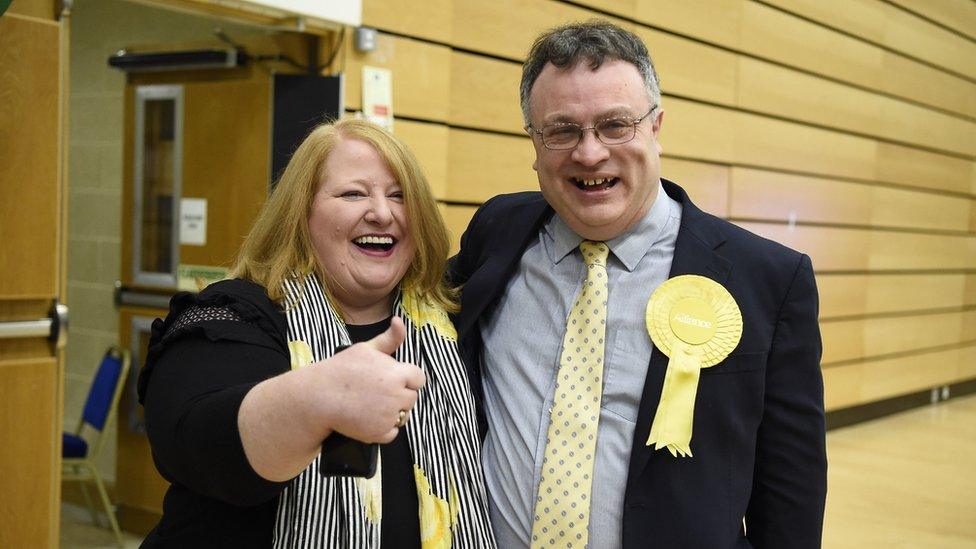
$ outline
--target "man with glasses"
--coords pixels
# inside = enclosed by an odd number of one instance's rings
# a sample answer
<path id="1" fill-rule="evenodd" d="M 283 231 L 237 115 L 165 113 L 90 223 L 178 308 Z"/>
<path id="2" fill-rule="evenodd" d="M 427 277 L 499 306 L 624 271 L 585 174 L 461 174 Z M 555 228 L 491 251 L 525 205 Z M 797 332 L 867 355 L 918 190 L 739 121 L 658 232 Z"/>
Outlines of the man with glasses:
<path id="1" fill-rule="evenodd" d="M 483 456 L 493 523 L 500 547 L 674 547 L 820 547 L 826 485 L 826 461 L 817 295 L 810 258 L 700 211 L 679 186 L 660 177 L 662 110 L 658 79 L 645 46 L 636 34 L 597 20 L 549 30 L 537 39 L 523 67 L 521 102 L 541 191 L 499 196 L 487 201 L 473 217 L 451 266 L 456 282 L 464 285 L 457 327 L 487 431 Z"/>

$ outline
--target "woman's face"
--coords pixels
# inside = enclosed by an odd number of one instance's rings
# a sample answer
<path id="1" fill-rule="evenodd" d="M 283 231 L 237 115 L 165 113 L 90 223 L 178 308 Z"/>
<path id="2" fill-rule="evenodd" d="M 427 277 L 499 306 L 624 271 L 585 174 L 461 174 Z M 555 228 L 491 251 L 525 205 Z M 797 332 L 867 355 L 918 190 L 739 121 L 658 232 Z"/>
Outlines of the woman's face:
<path id="1" fill-rule="evenodd" d="M 325 272 L 330 289 L 338 303 L 355 322 L 356 311 L 373 308 L 389 315 L 393 291 L 404 275 L 415 254 L 415 245 L 409 232 L 409 224 L 401 187 L 383 159 L 372 145 L 358 139 L 341 138 L 327 158 L 313 202 L 308 221 L 312 243 L 318 260 Z M 366 319 L 366 321 L 380 320 L 382 317 Z"/>

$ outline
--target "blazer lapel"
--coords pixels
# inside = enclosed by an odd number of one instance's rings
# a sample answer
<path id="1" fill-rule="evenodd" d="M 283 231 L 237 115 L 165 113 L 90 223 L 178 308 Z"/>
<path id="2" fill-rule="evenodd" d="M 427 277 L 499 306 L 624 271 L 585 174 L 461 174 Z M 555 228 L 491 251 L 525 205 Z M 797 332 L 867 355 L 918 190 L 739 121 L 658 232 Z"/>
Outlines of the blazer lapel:
<path id="1" fill-rule="evenodd" d="M 705 276 L 721 284 L 726 281 L 731 270 L 731 263 L 714 251 L 726 240 L 721 232 L 711 221 L 709 216 L 701 211 L 692 203 L 683 189 L 667 180 L 662 181 L 667 194 L 682 205 L 682 218 L 676 242 L 669 278 L 690 274 Z M 661 394 L 669 358 L 655 346 L 650 360 L 638 413 L 631 454 L 628 479 L 628 491 L 641 475 L 654 449 L 645 445 Z"/>
<path id="2" fill-rule="evenodd" d="M 497 299 L 517 267 L 523 253 L 544 223 L 551 217 L 553 211 L 544 200 L 539 192 L 536 199 L 517 205 L 507 212 L 505 222 L 496 224 L 497 231 L 491 239 L 481 244 L 490 247 L 483 252 L 484 261 L 465 284 L 462 294 L 461 312 L 457 321 L 458 337 L 463 340 L 489 306 Z"/>

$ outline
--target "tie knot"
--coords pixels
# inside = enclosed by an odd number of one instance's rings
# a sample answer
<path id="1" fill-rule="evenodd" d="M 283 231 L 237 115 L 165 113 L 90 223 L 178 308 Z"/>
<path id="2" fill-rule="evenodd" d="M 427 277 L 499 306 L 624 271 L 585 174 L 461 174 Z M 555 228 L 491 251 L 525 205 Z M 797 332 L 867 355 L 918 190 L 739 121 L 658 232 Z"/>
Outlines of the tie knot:
<path id="1" fill-rule="evenodd" d="M 605 242 L 584 241 L 579 245 L 584 261 L 587 266 L 600 265 L 605 267 L 607 258 L 609 253 L 609 248 Z"/>

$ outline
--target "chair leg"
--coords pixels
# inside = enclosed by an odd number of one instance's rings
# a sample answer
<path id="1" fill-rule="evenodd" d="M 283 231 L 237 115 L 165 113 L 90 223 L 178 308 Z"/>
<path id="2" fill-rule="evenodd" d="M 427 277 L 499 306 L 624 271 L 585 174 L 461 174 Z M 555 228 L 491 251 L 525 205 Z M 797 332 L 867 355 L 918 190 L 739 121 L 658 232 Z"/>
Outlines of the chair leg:
<path id="1" fill-rule="evenodd" d="M 92 517 L 92 523 L 96 526 L 100 526 L 100 522 L 98 516 L 97 509 L 94 505 L 94 503 L 90 495 L 86 481 L 76 483 L 79 485 L 86 505 Z"/>
<path id="2" fill-rule="evenodd" d="M 114 509 L 109 499 L 100 474 L 94 464 L 90 464 L 90 468 L 104 506 L 108 520 L 116 538 L 119 547 L 123 546 L 122 536 L 120 530 L 115 514 Z"/>

